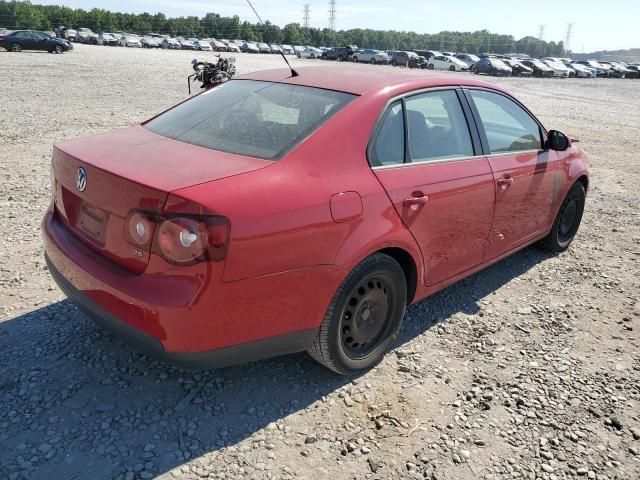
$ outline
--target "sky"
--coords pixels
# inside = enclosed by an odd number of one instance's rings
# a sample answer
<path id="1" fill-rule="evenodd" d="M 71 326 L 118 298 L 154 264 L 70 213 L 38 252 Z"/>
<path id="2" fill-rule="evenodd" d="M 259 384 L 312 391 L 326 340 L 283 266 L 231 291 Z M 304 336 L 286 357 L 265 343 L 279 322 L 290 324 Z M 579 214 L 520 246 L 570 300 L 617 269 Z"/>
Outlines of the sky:
<path id="1" fill-rule="evenodd" d="M 589 52 L 606 49 L 640 48 L 639 24 L 640 0 L 611 0 L 607 2 L 596 2 L 592 0 L 539 0 L 519 2 L 504 0 L 481 1 L 471 0 L 448 1 L 442 0 L 336 0 L 336 29 L 364 28 L 414 31 L 420 33 L 437 33 L 443 30 L 470 31 L 486 29 L 494 33 L 511 34 L 517 39 L 529 35 L 538 37 L 540 25 L 545 25 L 543 39 L 549 41 L 565 40 L 568 22 L 574 24 L 569 47 L 575 52 Z M 246 0 L 129 0 L 125 2 L 116 0 L 36 0 L 32 3 L 51 3 L 86 9 L 97 8 L 134 13 L 148 12 L 152 14 L 161 12 L 169 16 L 204 16 L 208 11 L 226 16 L 238 15 L 242 20 L 257 21 Z M 281 26 L 293 22 L 302 23 L 303 4 L 310 3 L 310 26 L 323 28 L 328 26 L 329 1 L 305 0 L 251 0 L 262 19 Z"/>

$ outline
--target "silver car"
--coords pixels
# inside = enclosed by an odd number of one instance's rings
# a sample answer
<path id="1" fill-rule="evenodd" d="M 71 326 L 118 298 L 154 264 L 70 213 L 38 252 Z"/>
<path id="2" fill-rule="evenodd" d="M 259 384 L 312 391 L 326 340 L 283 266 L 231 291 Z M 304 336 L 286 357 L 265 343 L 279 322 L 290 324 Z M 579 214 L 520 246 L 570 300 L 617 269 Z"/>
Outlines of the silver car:
<path id="1" fill-rule="evenodd" d="M 298 58 L 306 58 L 311 59 L 320 58 L 322 51 L 314 47 L 306 47 L 305 49 L 297 53 Z"/>
<path id="2" fill-rule="evenodd" d="M 363 49 L 355 52 L 352 57 L 354 62 L 359 63 L 357 62 L 376 64 L 389 64 L 389 57 L 387 53 L 378 50 L 370 49 Z"/>

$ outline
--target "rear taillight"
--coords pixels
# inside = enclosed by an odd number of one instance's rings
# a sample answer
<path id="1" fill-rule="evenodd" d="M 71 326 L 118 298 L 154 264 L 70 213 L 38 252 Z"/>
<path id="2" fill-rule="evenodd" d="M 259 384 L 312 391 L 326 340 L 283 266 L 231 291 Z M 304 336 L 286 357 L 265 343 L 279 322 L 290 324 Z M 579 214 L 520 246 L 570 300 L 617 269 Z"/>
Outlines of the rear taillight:
<path id="1" fill-rule="evenodd" d="M 229 241 L 230 225 L 227 218 L 216 215 L 209 215 L 205 209 L 194 203 L 171 195 L 162 215 L 142 210 L 135 210 L 130 213 L 127 220 L 124 234 L 127 241 L 139 249 L 156 253 L 170 263 L 177 265 L 190 265 L 198 262 L 223 260 L 226 256 Z"/>

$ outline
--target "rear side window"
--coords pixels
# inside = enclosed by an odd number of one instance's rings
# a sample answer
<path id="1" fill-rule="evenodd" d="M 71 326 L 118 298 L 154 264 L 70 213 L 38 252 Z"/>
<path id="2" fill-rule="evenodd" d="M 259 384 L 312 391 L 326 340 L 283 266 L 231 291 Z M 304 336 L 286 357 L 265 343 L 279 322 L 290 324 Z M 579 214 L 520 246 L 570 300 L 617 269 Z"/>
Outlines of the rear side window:
<path id="1" fill-rule="evenodd" d="M 408 145 L 411 162 L 415 163 L 448 158 L 469 157 L 474 155 L 473 146 L 467 122 L 456 92 L 452 90 L 442 90 L 411 96 L 406 101 L 408 129 Z"/>
<path id="2" fill-rule="evenodd" d="M 145 127 L 154 133 L 180 141 L 220 151 L 272 160 L 278 160 L 357 96 L 351 94 L 295 85 L 249 80 L 231 80 L 173 108 L 147 123 Z"/>
<path id="3" fill-rule="evenodd" d="M 528 113 L 515 102 L 500 94 L 479 90 L 471 90 L 470 93 L 479 115 L 486 135 L 491 153 L 499 153 L 529 150 L 537 150 L 542 148 L 541 134 L 539 125 Z"/>
<path id="4" fill-rule="evenodd" d="M 386 111 L 377 132 L 369 153 L 369 158 L 371 166 L 384 166 L 404 163 L 405 148 L 404 117 L 403 107 L 401 101 L 395 101 Z"/>

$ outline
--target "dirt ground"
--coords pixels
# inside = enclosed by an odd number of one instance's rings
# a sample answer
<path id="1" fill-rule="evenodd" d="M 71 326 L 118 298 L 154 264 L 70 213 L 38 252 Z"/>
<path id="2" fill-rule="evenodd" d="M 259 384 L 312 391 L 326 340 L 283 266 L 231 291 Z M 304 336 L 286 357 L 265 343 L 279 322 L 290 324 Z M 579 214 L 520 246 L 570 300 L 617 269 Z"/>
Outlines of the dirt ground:
<path id="1" fill-rule="evenodd" d="M 301 354 L 241 366 L 198 373 L 186 372 L 147 358 L 97 327 L 62 296 L 45 268 L 39 224 L 50 199 L 49 166 L 52 143 L 60 139 L 101 132 L 139 122 L 184 98 L 192 51 L 153 51 L 78 45 L 72 54 L 0 53 L 0 478 L 37 480 L 182 478 L 385 479 L 410 478 L 447 479 L 640 479 L 640 80 L 587 80 L 489 79 L 513 91 L 547 125 L 577 138 L 590 157 L 592 178 L 582 227 L 571 249 L 555 257 L 530 247 L 409 309 L 396 347 L 378 367 L 356 378 L 337 377 Z M 237 55 L 240 73 L 282 65 L 279 56 Z M 344 65 L 345 69 L 390 67 Z M 291 58 L 294 66 L 313 62 Z M 433 75 L 425 70 L 406 74 Z"/>

